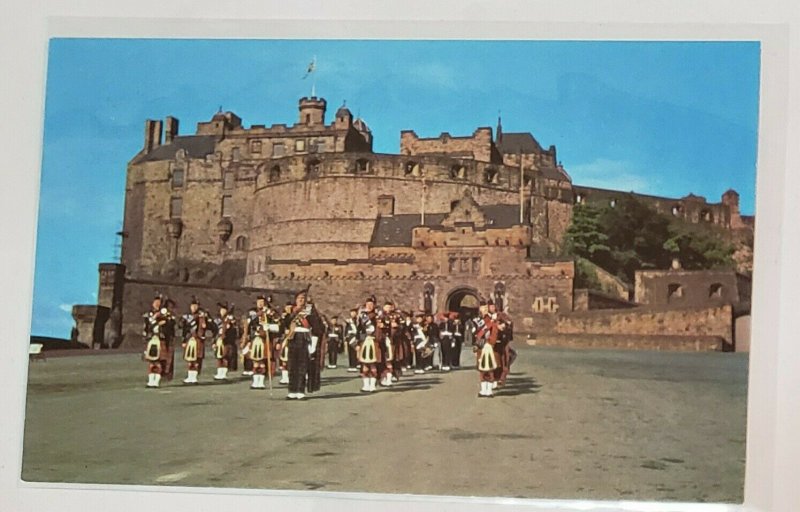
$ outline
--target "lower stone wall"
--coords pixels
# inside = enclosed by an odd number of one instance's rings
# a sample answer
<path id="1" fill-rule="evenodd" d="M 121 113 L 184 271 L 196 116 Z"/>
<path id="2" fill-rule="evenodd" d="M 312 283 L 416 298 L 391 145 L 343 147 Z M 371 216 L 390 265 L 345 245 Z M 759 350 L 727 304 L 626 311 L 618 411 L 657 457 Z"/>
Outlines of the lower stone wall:
<path id="1" fill-rule="evenodd" d="M 726 351 L 730 348 L 723 338 L 716 336 L 679 336 L 657 335 L 591 334 L 566 334 L 544 333 L 531 338 L 523 338 L 518 341 L 534 346 L 557 347 L 580 349 L 613 349 L 699 352 L 710 351 Z"/>
<path id="2" fill-rule="evenodd" d="M 575 312 L 559 315 L 552 330 L 539 332 L 562 335 L 599 335 L 622 336 L 668 336 L 692 338 L 696 339 L 716 337 L 722 340 L 727 348 L 733 345 L 733 315 L 732 306 L 725 305 L 716 307 L 689 309 L 676 309 L 638 308 L 622 310 L 600 310 Z"/>

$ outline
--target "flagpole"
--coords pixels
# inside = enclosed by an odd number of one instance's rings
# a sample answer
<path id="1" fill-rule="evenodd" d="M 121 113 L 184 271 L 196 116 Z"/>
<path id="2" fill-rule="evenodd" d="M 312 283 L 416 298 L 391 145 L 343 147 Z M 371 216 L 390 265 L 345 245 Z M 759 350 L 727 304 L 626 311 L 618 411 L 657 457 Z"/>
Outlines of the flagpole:
<path id="1" fill-rule="evenodd" d="M 311 97 L 314 98 L 316 97 L 315 89 L 315 85 L 316 79 L 314 73 L 316 70 L 316 56 L 314 56 L 312 62 L 313 62 L 312 67 L 313 65 L 312 78 L 312 86 Z"/>

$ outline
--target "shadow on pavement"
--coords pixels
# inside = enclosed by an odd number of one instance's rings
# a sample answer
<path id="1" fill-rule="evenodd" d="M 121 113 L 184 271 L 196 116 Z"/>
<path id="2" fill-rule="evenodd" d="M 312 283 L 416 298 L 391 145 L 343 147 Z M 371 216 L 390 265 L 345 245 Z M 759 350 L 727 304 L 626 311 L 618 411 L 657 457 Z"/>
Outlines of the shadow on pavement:
<path id="1" fill-rule="evenodd" d="M 494 391 L 497 396 L 516 396 L 526 394 L 533 394 L 538 393 L 541 387 L 533 377 L 515 377 L 507 380 L 506 385 Z"/>

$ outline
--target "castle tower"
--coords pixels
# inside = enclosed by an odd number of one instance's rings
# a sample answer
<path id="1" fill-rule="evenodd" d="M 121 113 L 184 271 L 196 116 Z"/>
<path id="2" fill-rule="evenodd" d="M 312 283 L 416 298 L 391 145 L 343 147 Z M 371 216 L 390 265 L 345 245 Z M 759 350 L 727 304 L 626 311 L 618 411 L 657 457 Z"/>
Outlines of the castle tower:
<path id="1" fill-rule="evenodd" d="M 722 195 L 721 200 L 722 204 L 728 206 L 730 215 L 730 229 L 740 229 L 745 226 L 741 218 L 739 207 L 739 195 L 734 189 L 730 189 Z"/>
<path id="2" fill-rule="evenodd" d="M 312 97 L 302 97 L 299 102 L 299 120 L 298 124 L 308 126 L 320 127 L 325 125 L 326 100 L 322 98 Z"/>
<path id="3" fill-rule="evenodd" d="M 353 116 L 351 112 L 343 102 L 343 105 L 337 110 L 334 125 L 335 129 L 348 129 L 351 127 L 353 120 Z"/>

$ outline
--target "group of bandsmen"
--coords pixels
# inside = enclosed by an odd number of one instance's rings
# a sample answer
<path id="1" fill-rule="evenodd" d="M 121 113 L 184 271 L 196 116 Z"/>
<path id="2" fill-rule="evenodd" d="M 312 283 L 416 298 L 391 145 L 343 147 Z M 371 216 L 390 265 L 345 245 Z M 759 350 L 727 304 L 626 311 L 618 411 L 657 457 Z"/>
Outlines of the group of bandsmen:
<path id="1" fill-rule="evenodd" d="M 475 352 L 480 384 L 479 397 L 491 397 L 495 388 L 504 385 L 517 352 L 511 346 L 513 327 L 510 317 L 496 308 L 492 301 L 481 302 L 477 316 L 463 322 L 456 312 L 434 315 L 429 312 L 412 313 L 400 310 L 389 300 L 378 310 L 375 296 L 369 296 L 361 306 L 352 309 L 342 323 L 336 315 L 327 320 L 316 308 L 305 289 L 280 310 L 274 306 L 271 297 L 260 295 L 241 321 L 235 316 L 234 307 L 226 302 L 218 303 L 218 316 L 211 316 L 193 297 L 187 314 L 176 316 L 175 302 L 157 293 L 144 317 L 145 359 L 148 364 L 148 388 L 159 388 L 161 379 L 171 380 L 174 372 L 174 341 L 179 338 L 188 370 L 184 384 L 197 384 L 205 356 L 207 340 L 212 340 L 211 350 L 216 360 L 214 380 L 227 381 L 229 371 L 238 371 L 240 353 L 243 361 L 242 375 L 252 377 L 251 389 L 272 388 L 272 378 L 280 376 L 278 383 L 288 387 L 287 399 L 302 399 L 320 389 L 322 367 L 337 368 L 339 355 L 345 355 L 349 372 L 360 373 L 362 393 L 376 392 L 377 386 L 390 387 L 406 372 L 422 374 L 434 368 L 434 354 L 439 356 L 438 369 L 444 372 L 460 367 L 462 345 L 467 344 Z"/>

